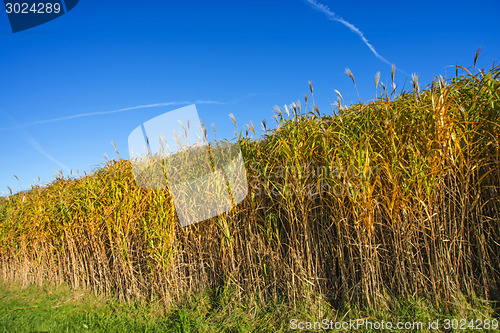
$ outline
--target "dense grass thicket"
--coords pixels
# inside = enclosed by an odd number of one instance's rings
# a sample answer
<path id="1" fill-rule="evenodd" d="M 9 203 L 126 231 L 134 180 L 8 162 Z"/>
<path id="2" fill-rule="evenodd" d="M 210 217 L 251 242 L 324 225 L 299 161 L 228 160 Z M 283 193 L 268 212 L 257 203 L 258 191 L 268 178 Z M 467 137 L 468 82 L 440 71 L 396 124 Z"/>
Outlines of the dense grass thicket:
<path id="1" fill-rule="evenodd" d="M 257 140 L 242 135 L 238 141 L 244 156 L 250 192 L 244 201 L 231 211 L 192 226 L 180 228 L 169 191 L 140 189 L 135 184 L 129 160 L 113 160 L 88 176 L 77 179 L 58 178 L 51 184 L 13 195 L 0 201 L 0 278 L 7 282 L 68 284 L 74 288 L 88 288 L 99 294 L 116 295 L 125 299 L 159 300 L 173 305 L 186 295 L 209 289 L 221 294 L 230 290 L 234 302 L 262 304 L 279 301 L 298 307 L 316 308 L 320 316 L 324 303 L 336 307 L 348 303 L 370 308 L 391 308 L 397 299 L 420 298 L 445 309 L 458 300 L 477 298 L 498 301 L 500 286 L 500 67 L 488 71 L 457 67 L 457 77 L 450 79 L 439 78 L 422 90 L 413 79 L 413 91 L 396 92 L 382 87 L 375 102 L 344 106 L 339 93 L 339 108 L 331 115 L 324 115 L 311 101 L 276 110 L 277 127 Z"/>

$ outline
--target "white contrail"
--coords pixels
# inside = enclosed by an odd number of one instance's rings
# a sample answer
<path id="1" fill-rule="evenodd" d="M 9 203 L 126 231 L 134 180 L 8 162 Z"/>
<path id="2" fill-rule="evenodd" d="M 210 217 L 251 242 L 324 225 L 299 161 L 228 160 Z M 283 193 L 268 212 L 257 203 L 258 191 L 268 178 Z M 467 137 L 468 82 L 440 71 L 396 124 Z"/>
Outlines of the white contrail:
<path id="1" fill-rule="evenodd" d="M 25 140 L 37 151 L 53 162 L 57 164 L 64 169 L 69 172 L 71 171 L 70 168 L 55 158 L 42 148 L 38 142 L 26 132 L 24 132 L 23 135 Z"/>
<path id="2" fill-rule="evenodd" d="M 377 58 L 390 65 L 393 64 L 379 54 L 366 38 L 363 33 L 356 27 L 342 18 L 337 15 L 332 11 L 331 11 L 329 7 L 323 4 L 319 3 L 314 0 L 305 0 L 313 6 L 317 10 L 325 14 L 330 20 L 335 21 L 341 23 L 347 27 L 353 32 L 357 34 L 362 40 L 365 44 Z"/>
<path id="3" fill-rule="evenodd" d="M 210 100 L 197 100 L 193 102 L 191 101 L 183 101 L 169 102 L 150 104 L 136 106 L 119 109 L 115 110 L 84 113 L 49 119 L 30 122 L 22 125 L 13 126 L 0 128 L 0 131 L 4 131 L 8 130 L 17 129 L 24 127 L 57 122 L 79 118 L 87 117 L 110 114 L 133 110 L 139 109 L 159 107 L 163 106 L 180 105 L 203 104 L 216 104 L 220 105 L 233 104 L 254 96 L 258 94 L 248 94 L 235 100 L 230 102 L 225 102 Z"/>
<path id="4" fill-rule="evenodd" d="M 73 115 L 55 118 L 43 120 L 33 121 L 35 122 L 26 123 L 20 126 L 15 126 L 0 128 L 0 131 L 8 130 L 23 127 L 44 124 L 57 122 L 79 118 L 110 114 L 122 112 L 131 110 L 157 107 L 175 105 L 203 104 L 224 104 L 226 103 L 216 101 L 204 100 L 198 100 L 193 103 L 188 101 L 182 102 L 171 102 L 142 105 L 119 109 L 115 110 L 84 113 Z"/>
<path id="5" fill-rule="evenodd" d="M 28 133 L 22 126 L 17 126 L 14 128 L 17 128 L 19 133 L 30 145 L 33 148 L 38 152 L 67 171 L 71 171 L 70 168 L 58 160 L 42 148 L 38 142 L 30 135 Z M 16 122 L 11 116 L 7 114 L 6 116 L 12 120 L 14 122 Z"/>

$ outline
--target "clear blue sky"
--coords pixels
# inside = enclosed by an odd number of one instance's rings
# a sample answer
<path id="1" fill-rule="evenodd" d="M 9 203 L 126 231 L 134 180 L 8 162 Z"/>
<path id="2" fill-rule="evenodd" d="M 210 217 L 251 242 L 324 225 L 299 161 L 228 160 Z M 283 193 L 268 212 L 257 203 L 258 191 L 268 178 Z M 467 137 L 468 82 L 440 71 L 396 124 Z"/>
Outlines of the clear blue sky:
<path id="1" fill-rule="evenodd" d="M 347 101 L 357 102 L 353 84 L 343 71 L 348 66 L 354 74 L 362 100 L 375 97 L 374 74 L 381 71 L 381 82 L 390 83 L 391 66 L 383 60 L 397 65 L 396 81 L 401 89 L 408 73 L 419 73 L 421 86 L 429 84 L 434 75 L 454 76 L 454 69 L 445 67 L 458 64 L 470 67 L 477 47 L 482 47 L 479 66 L 489 68 L 500 55 L 499 20 L 500 4 L 499 0 L 453 1 L 346 1 L 320 0 L 314 5 L 306 0 L 266 1 L 262 0 L 242 1 L 111 1 L 81 0 L 73 10 L 59 18 L 35 28 L 13 34 L 5 11 L 0 12 L 0 140 L 3 151 L 0 167 L 0 194 L 11 187 L 16 191 L 28 189 L 40 177 L 41 184 L 51 181 L 59 168 L 67 175 L 70 170 L 83 172 L 91 170 L 105 161 L 104 154 L 116 159 L 111 140 L 115 141 L 122 156 L 128 157 L 127 138 L 133 129 L 148 119 L 191 103 L 196 103 L 199 115 L 208 125 L 215 124 L 218 138 L 234 138 L 234 129 L 228 114 L 233 112 L 240 126 L 253 120 L 257 129 L 264 118 L 270 123 L 275 105 L 282 106 L 300 100 L 309 92 L 308 81 L 313 81 L 316 103 L 324 113 L 331 113 L 336 97 L 334 89 L 339 90 Z M 125 111 L 70 118 L 78 115 L 118 110 L 133 108 Z M 132 108 L 137 106 L 178 102 L 160 107 Z"/>

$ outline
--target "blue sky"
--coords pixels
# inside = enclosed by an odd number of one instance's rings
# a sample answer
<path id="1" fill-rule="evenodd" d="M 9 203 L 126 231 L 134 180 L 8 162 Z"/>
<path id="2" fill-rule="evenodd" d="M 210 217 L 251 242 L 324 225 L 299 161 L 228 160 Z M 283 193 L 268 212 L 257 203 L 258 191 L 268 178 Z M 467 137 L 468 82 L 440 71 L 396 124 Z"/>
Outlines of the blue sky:
<path id="1" fill-rule="evenodd" d="M 207 125 L 215 124 L 218 138 L 234 138 L 234 127 L 227 114 L 234 113 L 240 127 L 253 120 L 258 130 L 262 119 L 272 124 L 273 108 L 299 101 L 309 92 L 308 81 L 313 83 L 316 103 L 322 112 L 329 114 L 336 99 L 335 89 L 339 90 L 347 102 L 358 102 L 352 82 L 344 73 L 346 66 L 353 71 L 362 100 L 375 98 L 374 77 L 376 72 L 381 71 L 381 82 L 390 83 L 391 62 L 397 66 L 396 80 L 400 89 L 410 73 L 418 73 L 421 86 L 429 84 L 434 75 L 454 76 L 454 64 L 470 66 L 477 48 L 482 47 L 479 66 L 489 68 L 500 54 L 498 13 L 500 4 L 497 0 L 455 1 L 334 1 L 330 0 L 244 1 L 128 1 L 110 2 L 81 0 L 69 13 L 45 24 L 22 32 L 12 34 L 6 13 L 0 12 L 0 140 L 3 151 L 0 167 L 0 193 L 6 193 L 8 185 L 16 191 L 29 189 L 31 184 L 51 182 L 60 168 L 65 174 L 90 171 L 105 162 L 105 154 L 112 158 L 117 157 L 111 142 L 115 142 L 122 157 L 128 157 L 127 137 L 135 127 L 156 116 L 192 103 L 196 104 L 200 116 Z"/>

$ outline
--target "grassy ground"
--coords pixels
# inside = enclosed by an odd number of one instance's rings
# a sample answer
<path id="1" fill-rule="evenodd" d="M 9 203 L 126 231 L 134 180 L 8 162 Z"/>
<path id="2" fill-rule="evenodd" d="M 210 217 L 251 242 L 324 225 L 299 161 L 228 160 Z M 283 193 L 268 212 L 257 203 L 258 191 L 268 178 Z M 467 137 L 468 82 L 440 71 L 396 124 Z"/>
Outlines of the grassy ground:
<path id="1" fill-rule="evenodd" d="M 129 304 L 108 298 L 102 297 L 97 297 L 85 292 L 73 293 L 69 288 L 62 286 L 57 288 L 41 287 L 33 285 L 23 289 L 3 286 L 0 296 L 0 331 L 5 332 L 140 332 L 187 332 L 196 331 L 200 328 L 201 318 L 196 313 L 185 310 L 172 311 L 168 314 L 164 313 L 154 304 Z"/>
<path id="2" fill-rule="evenodd" d="M 57 288 L 32 285 L 25 289 L 2 286 L 0 294 L 0 332 L 215 332 L 224 331 L 229 332 L 278 331 L 286 323 L 280 323 L 280 309 L 275 308 L 267 313 L 254 316 L 255 312 L 251 309 L 233 308 L 229 311 L 228 304 L 218 304 L 209 296 L 205 297 L 201 296 L 185 302 L 181 306 L 167 310 L 157 302 L 139 303 L 126 303 L 110 297 L 97 297 L 85 292 L 72 292 L 68 287 L 62 286 Z"/>
<path id="3" fill-rule="evenodd" d="M 470 302 L 464 299 L 454 305 L 452 311 L 446 314 L 422 299 L 399 301 L 392 310 L 366 311 L 345 307 L 341 310 L 336 310 L 324 305 L 322 318 L 318 318 L 313 315 L 313 311 L 302 309 L 293 309 L 283 304 L 270 306 L 263 308 L 232 303 L 230 295 L 203 293 L 182 302 L 177 306 L 167 309 L 159 302 L 127 303 L 111 297 L 96 296 L 91 293 L 83 291 L 74 292 L 69 287 L 62 285 L 58 287 L 31 285 L 25 288 L 11 285 L 0 285 L 0 332 L 289 332 L 298 330 L 300 323 L 313 322 L 321 322 L 326 319 L 341 322 L 358 319 L 366 320 L 356 332 L 378 332 L 391 330 L 370 329 L 366 325 L 385 322 L 398 323 L 423 323 L 422 330 L 415 326 L 403 331 L 441 332 L 450 331 L 444 329 L 447 319 L 461 320 L 469 324 L 473 319 L 476 329 L 466 328 L 460 331 L 478 331 L 477 325 L 486 323 L 485 319 L 500 318 L 486 302 L 475 299 Z M 436 319 L 439 323 L 439 329 L 428 329 L 429 322 L 436 323 Z M 480 331 L 500 331 L 493 329 L 498 322 L 493 320 L 490 324 L 490 329 L 484 329 Z M 329 322 L 322 327 L 329 329 Z"/>

